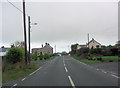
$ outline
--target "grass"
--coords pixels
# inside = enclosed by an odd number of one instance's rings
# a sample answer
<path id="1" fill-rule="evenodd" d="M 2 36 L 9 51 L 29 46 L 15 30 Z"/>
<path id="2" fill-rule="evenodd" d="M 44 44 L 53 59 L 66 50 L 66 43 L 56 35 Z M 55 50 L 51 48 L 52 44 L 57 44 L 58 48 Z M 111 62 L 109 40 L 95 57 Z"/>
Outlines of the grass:
<path id="1" fill-rule="evenodd" d="M 2 74 L 2 83 L 7 83 L 5 82 L 13 81 L 26 76 L 36 70 L 38 67 L 36 63 L 33 63 L 26 65 L 24 63 L 20 62 L 19 63 L 13 64 L 9 64 L 5 65 L 5 69 L 3 73 Z"/>
<path id="2" fill-rule="evenodd" d="M 109 62 L 110 58 L 111 60 L 112 58 L 113 62 L 118 62 L 118 58 L 119 60 L 118 56 L 104 56 L 100 57 L 105 61 L 103 62 Z M 96 59 L 100 56 L 96 56 L 94 58 Z"/>
<path id="3" fill-rule="evenodd" d="M 90 60 L 76 56 L 73 56 L 74 58 L 85 63 L 91 64 L 96 63 L 104 63 L 102 62 L 97 60 L 98 57 L 99 59 L 99 56 L 93 56 L 92 58 L 96 59 L 94 60 Z M 118 56 L 103 56 L 101 57 L 104 61 L 105 62 L 109 62 L 109 60 L 111 60 L 112 58 L 113 62 L 118 62 Z"/>
<path id="4" fill-rule="evenodd" d="M 51 60 L 52 60 L 56 57 L 54 56 L 53 56 L 48 59 Z"/>

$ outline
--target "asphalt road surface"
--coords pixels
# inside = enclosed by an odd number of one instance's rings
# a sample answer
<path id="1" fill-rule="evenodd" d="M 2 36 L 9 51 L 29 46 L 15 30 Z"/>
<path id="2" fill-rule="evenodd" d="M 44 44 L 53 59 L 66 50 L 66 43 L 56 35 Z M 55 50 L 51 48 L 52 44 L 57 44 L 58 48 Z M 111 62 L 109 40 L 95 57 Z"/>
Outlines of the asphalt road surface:
<path id="1" fill-rule="evenodd" d="M 118 86 L 118 77 L 117 77 L 113 75 L 107 74 L 106 72 L 102 72 L 98 69 L 96 69 L 91 66 L 85 64 L 81 62 L 76 60 L 69 56 L 60 56 L 58 57 L 57 57 L 53 60 L 46 64 L 42 66 L 40 66 L 40 68 L 26 77 L 22 79 L 21 80 L 16 82 L 12 87 L 19 86 L 68 86 L 72 88 L 77 88 L 79 86 L 81 88 L 80 86 Z"/>

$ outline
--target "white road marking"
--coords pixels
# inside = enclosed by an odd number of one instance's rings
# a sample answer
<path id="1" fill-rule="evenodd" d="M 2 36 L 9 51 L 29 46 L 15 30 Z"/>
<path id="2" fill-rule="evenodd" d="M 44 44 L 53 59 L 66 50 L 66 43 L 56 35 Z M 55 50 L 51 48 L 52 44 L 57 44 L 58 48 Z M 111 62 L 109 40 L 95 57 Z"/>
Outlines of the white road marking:
<path id="1" fill-rule="evenodd" d="M 39 68 L 30 74 L 28 75 L 30 76 L 34 74 L 36 72 L 42 68 L 41 66 L 40 68 Z"/>
<path id="2" fill-rule="evenodd" d="M 108 73 L 106 72 L 102 70 L 103 73 Z"/>
<path id="3" fill-rule="evenodd" d="M 65 67 L 65 64 L 64 65 Z"/>
<path id="4" fill-rule="evenodd" d="M 98 70 L 100 69 L 95 69 Z"/>
<path id="5" fill-rule="evenodd" d="M 120 78 L 118 76 L 112 75 L 113 77 Z"/>
<path id="6" fill-rule="evenodd" d="M 68 77 L 73 88 L 76 88 L 70 76 L 68 76 Z"/>
<path id="7" fill-rule="evenodd" d="M 16 84 L 14 84 L 11 88 L 15 87 L 16 86 L 18 85 Z"/>
<path id="8" fill-rule="evenodd" d="M 65 67 L 66 72 L 68 72 L 67 68 Z"/>
<path id="9" fill-rule="evenodd" d="M 86 64 L 82 62 L 81 61 L 82 64 L 86 65 L 88 64 Z"/>
<path id="10" fill-rule="evenodd" d="M 22 81 L 23 81 L 27 78 L 26 77 L 21 80 Z"/>

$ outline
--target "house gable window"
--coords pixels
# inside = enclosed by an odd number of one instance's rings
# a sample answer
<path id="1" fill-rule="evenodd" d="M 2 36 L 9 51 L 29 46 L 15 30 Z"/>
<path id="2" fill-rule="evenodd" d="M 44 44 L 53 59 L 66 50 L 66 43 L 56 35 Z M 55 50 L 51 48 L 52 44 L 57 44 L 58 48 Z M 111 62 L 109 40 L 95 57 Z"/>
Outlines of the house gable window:
<path id="1" fill-rule="evenodd" d="M 96 45 L 96 48 L 99 48 L 99 45 Z"/>

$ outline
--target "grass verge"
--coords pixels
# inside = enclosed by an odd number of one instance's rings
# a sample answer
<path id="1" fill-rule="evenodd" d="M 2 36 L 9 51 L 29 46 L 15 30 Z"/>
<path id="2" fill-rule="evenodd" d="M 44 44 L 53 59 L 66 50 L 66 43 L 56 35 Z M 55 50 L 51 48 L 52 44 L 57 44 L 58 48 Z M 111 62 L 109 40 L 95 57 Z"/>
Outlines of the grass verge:
<path id="1" fill-rule="evenodd" d="M 13 81 L 26 76 L 31 73 L 37 69 L 38 69 L 38 67 L 36 63 L 33 63 L 26 65 L 24 63 L 20 62 L 19 63 L 13 64 L 9 64 L 5 65 L 4 72 L 2 74 L 2 83 L 7 83 L 5 82 Z"/>
<path id="2" fill-rule="evenodd" d="M 101 61 L 97 61 L 97 60 L 94 61 L 83 58 L 76 56 L 74 56 L 72 57 L 80 61 L 88 64 L 97 63 L 101 63 Z"/>
<path id="3" fill-rule="evenodd" d="M 53 56 L 48 59 L 51 60 L 52 60 L 56 57 L 54 56 Z"/>
<path id="4" fill-rule="evenodd" d="M 76 56 L 74 56 L 72 57 L 78 60 L 88 64 L 99 63 L 104 63 L 101 61 L 97 60 L 98 57 L 99 59 L 99 56 L 93 56 L 92 58 L 96 59 L 95 60 L 90 60 Z M 103 61 L 104 59 L 104 62 L 110 62 L 108 61 L 112 59 L 112 62 L 118 62 L 118 58 L 119 60 L 118 56 L 103 56 L 101 57 Z"/>

